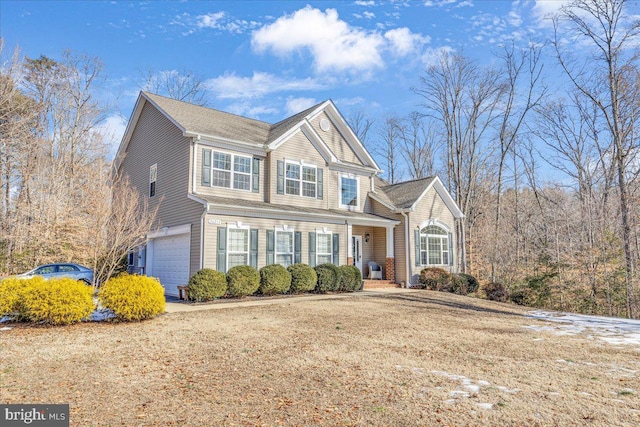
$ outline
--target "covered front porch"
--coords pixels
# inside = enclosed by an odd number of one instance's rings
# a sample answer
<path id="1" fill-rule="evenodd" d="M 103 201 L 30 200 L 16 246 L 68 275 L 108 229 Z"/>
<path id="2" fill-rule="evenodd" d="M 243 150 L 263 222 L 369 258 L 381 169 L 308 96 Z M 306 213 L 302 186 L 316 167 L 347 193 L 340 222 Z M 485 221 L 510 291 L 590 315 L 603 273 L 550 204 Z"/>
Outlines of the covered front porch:
<path id="1" fill-rule="evenodd" d="M 365 288 L 396 286 L 395 267 L 394 242 L 394 228 L 396 224 L 394 223 L 383 226 L 367 225 L 348 225 L 348 242 L 349 240 L 347 264 L 357 266 L 360 270 L 365 281 Z"/>

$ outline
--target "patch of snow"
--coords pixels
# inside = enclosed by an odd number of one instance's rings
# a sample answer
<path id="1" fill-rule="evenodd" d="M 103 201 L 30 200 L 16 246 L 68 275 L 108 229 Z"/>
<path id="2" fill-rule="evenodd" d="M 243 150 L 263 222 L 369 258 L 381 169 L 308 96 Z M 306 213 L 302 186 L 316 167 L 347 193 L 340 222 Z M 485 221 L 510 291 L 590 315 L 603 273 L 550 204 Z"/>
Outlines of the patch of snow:
<path id="1" fill-rule="evenodd" d="M 538 331 L 550 331 L 556 333 L 556 335 L 578 335 L 587 333 L 587 338 L 593 339 L 596 338 L 607 343 L 615 345 L 631 345 L 640 346 L 640 320 L 585 315 L 537 310 L 527 314 L 528 317 L 543 321 L 556 323 L 553 325 L 531 325 L 523 326 L 527 329 Z"/>
<path id="2" fill-rule="evenodd" d="M 480 391 L 480 386 L 475 384 L 465 384 L 464 387 L 468 390 L 473 393 L 479 393 Z"/>
<path id="3" fill-rule="evenodd" d="M 1 329 L 0 327 L 0 331 L 5 331 L 13 329 L 10 327 L 2 327 Z"/>
<path id="4" fill-rule="evenodd" d="M 489 410 L 493 408 L 493 404 L 489 403 L 476 403 L 476 406 L 481 407 L 479 408 Z"/>
<path id="5" fill-rule="evenodd" d="M 445 400 L 445 403 L 450 404 L 455 404 L 456 402 L 456 400 L 454 399 L 449 399 Z"/>
<path id="6" fill-rule="evenodd" d="M 108 309 L 96 309 L 91 315 L 88 320 L 91 321 L 97 322 L 99 321 L 103 321 L 108 319 L 115 318 L 115 315 L 113 311 Z"/>
<path id="7" fill-rule="evenodd" d="M 468 398 L 470 395 L 470 393 L 465 391 L 458 390 L 454 390 L 449 393 L 450 396 L 454 398 Z"/>
<path id="8" fill-rule="evenodd" d="M 489 382 L 484 380 L 481 380 L 477 381 L 477 384 L 481 386 L 489 386 L 492 384 Z"/>
<path id="9" fill-rule="evenodd" d="M 503 386 L 496 386 L 497 389 L 501 391 L 506 393 L 513 394 L 518 393 L 520 390 L 517 388 L 510 389 L 510 388 Z"/>

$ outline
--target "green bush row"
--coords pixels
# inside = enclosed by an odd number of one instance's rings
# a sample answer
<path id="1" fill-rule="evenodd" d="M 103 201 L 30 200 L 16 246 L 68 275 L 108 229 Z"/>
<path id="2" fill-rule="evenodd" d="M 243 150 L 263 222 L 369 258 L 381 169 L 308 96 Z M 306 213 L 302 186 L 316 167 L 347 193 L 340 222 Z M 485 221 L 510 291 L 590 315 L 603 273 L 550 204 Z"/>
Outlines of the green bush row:
<path id="1" fill-rule="evenodd" d="M 9 278 L 0 281 L 0 316 L 11 316 L 14 320 L 57 325 L 65 325 L 79 322 L 89 318 L 96 308 L 93 288 L 70 278 L 63 278 L 46 280 L 37 276 L 29 279 Z M 138 321 L 154 317 L 164 312 L 165 306 L 164 289 L 155 278 L 122 274 L 104 283 L 96 296 L 102 307 L 113 311 L 116 319 L 124 321 Z"/>
<path id="2" fill-rule="evenodd" d="M 210 301 L 224 296 L 235 297 L 242 297 L 255 294 L 268 295 L 291 293 L 315 292 L 322 293 L 335 291 L 350 292 L 360 289 L 362 282 L 362 276 L 358 268 L 354 266 L 336 266 L 332 264 L 321 264 L 314 268 L 304 264 L 294 264 L 287 268 L 278 264 L 272 264 L 257 270 L 253 267 L 244 265 L 232 267 L 226 274 L 210 269 L 203 269 L 194 274 L 190 279 L 188 285 L 188 296 L 190 300 L 198 302 Z"/>

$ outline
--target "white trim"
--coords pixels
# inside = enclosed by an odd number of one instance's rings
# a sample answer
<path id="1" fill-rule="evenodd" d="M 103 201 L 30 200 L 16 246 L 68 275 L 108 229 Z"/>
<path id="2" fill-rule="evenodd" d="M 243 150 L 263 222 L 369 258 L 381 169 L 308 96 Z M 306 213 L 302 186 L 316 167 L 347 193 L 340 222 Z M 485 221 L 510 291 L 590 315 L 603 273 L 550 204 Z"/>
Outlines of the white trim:
<path id="1" fill-rule="evenodd" d="M 316 236 L 315 241 L 316 239 L 316 265 L 323 264 L 318 261 L 320 255 L 326 256 L 327 254 L 331 257 L 329 263 L 333 263 L 333 235 L 334 233 L 326 227 L 320 229 L 316 229 Z M 318 243 L 319 241 L 318 236 L 321 235 L 326 235 L 330 236 L 329 239 L 329 253 L 325 252 L 324 251 L 321 255 L 318 249 Z"/>
<path id="2" fill-rule="evenodd" d="M 251 143 L 244 143 L 237 141 L 225 140 L 221 138 L 211 137 L 197 134 L 197 137 L 200 138 L 200 145 L 217 149 L 235 151 L 246 154 L 263 158 L 266 158 L 266 151 L 262 144 L 258 145 Z"/>
<path id="3" fill-rule="evenodd" d="M 347 242 L 351 242 L 352 241 L 353 233 L 353 229 L 352 231 L 353 226 L 349 223 L 347 226 Z M 351 244 L 347 244 L 347 257 L 352 259 L 353 255 L 353 249 Z"/>
<path id="4" fill-rule="evenodd" d="M 442 183 L 439 177 L 435 176 L 431 183 L 427 187 L 420 196 L 416 199 L 411 207 L 412 211 L 416 206 L 427 193 L 433 187 L 440 196 L 454 217 L 463 219 L 464 215 Z"/>
<path id="5" fill-rule="evenodd" d="M 452 230 L 448 225 L 441 221 L 437 219 L 429 219 L 422 222 L 418 225 L 418 229 L 421 230 L 426 227 L 431 225 L 435 225 L 444 229 L 451 234 Z"/>
<path id="6" fill-rule="evenodd" d="M 314 164 L 310 164 L 303 161 L 302 159 L 298 160 L 289 160 L 285 158 L 284 163 L 284 194 L 288 196 L 295 196 L 304 197 L 312 199 L 316 199 L 318 195 L 318 173 L 317 175 L 318 167 Z M 311 183 L 311 181 L 305 181 L 303 168 L 314 169 L 315 171 L 315 180 L 313 183 L 315 187 L 314 195 L 310 196 L 304 195 L 303 187 L 304 187 L 303 183 Z M 287 164 L 295 165 L 299 167 L 299 179 L 288 178 L 287 175 Z M 287 181 L 297 181 L 299 184 L 299 194 L 291 193 L 287 193 Z"/>
<path id="7" fill-rule="evenodd" d="M 192 147 L 193 151 L 192 160 L 192 186 L 191 191 L 195 193 L 197 192 L 197 176 L 198 154 L 198 141 L 197 143 L 198 138 L 192 138 Z"/>
<path id="8" fill-rule="evenodd" d="M 398 212 L 404 217 L 405 221 L 405 234 L 406 238 L 405 251 L 405 269 L 406 267 L 405 276 L 405 285 L 407 288 L 411 287 L 412 281 L 412 276 L 410 254 L 413 251 L 410 251 L 410 246 L 411 239 L 409 225 L 409 216 L 410 212 L 406 213 L 402 211 Z"/>
<path id="9" fill-rule="evenodd" d="M 209 148 L 202 148 L 202 153 L 206 149 L 211 151 L 211 164 L 210 169 L 211 173 L 210 178 L 210 185 L 208 186 L 202 184 L 202 178 L 199 186 L 207 188 L 220 188 L 248 192 L 252 191 L 253 161 L 253 157 L 242 154 Z M 217 153 L 230 156 L 230 170 L 214 168 L 214 154 Z M 213 184 L 214 178 L 214 171 L 230 172 L 230 186 L 228 187 L 216 185 Z M 235 164 L 235 160 L 237 157 L 249 159 L 249 173 L 241 172 L 237 172 L 234 170 Z M 244 176 L 248 175 L 249 179 L 249 185 L 247 189 L 234 187 L 234 178 L 236 174 Z M 203 161 L 204 157 L 205 156 L 201 156 Z M 200 165 L 202 165 L 201 161 Z"/>
<path id="10" fill-rule="evenodd" d="M 236 251 L 232 253 L 235 254 L 246 254 L 246 264 L 241 265 L 250 265 L 251 243 L 251 238 L 250 225 L 245 224 L 241 221 L 237 221 L 233 222 L 227 222 L 226 229 L 227 227 L 226 240 L 226 262 L 227 272 L 231 268 L 229 262 L 229 258 L 232 254 L 230 249 L 230 239 L 231 235 L 230 230 L 247 230 L 246 237 L 247 248 L 246 252 L 240 252 Z"/>
<path id="11" fill-rule="evenodd" d="M 343 173 L 339 175 L 338 186 L 338 204 L 341 209 L 345 209 L 351 211 L 358 211 L 360 208 L 360 181 L 359 176 L 354 174 Z M 342 180 L 343 178 L 356 180 L 356 200 L 357 204 L 354 206 L 350 205 L 346 205 L 342 203 Z"/>
<path id="12" fill-rule="evenodd" d="M 387 226 L 386 229 L 386 257 L 389 258 L 395 258 L 395 252 L 394 254 L 395 249 L 394 230 L 395 226 Z"/>
<path id="13" fill-rule="evenodd" d="M 191 223 L 172 227 L 163 227 L 155 231 L 147 233 L 147 240 L 154 239 L 159 237 L 163 237 L 176 235 L 190 233 L 191 231 Z"/>
<path id="14" fill-rule="evenodd" d="M 235 215 L 237 216 L 287 220 L 301 221 L 301 220 L 324 223 L 328 223 L 343 224 L 347 223 L 355 225 L 385 226 L 391 224 L 398 225 L 401 221 L 383 218 L 378 219 L 350 217 L 342 215 L 324 214 L 285 211 L 275 208 L 267 208 L 245 207 L 222 205 L 218 205 L 214 203 L 208 203 L 208 213 L 214 215 L 218 214 Z M 200 201 L 196 196 L 190 196 L 192 200 Z"/>
<path id="15" fill-rule="evenodd" d="M 419 227 L 420 245 L 420 266 L 448 266 L 451 259 L 450 247 L 451 243 L 449 240 L 451 235 L 449 228 L 441 222 L 437 220 L 429 220 L 422 223 L 426 225 Z M 439 255 L 441 263 L 437 264 L 431 264 L 429 261 L 429 238 L 436 238 L 440 239 L 440 251 Z M 422 229 L 429 226 L 435 226 L 444 229 L 447 234 L 433 234 L 423 233 Z M 426 247 L 423 249 L 422 242 L 422 236 L 426 236 Z M 422 252 L 426 252 L 426 263 L 422 263 Z M 447 252 L 447 262 L 443 263 L 443 253 Z M 446 249 L 442 242 L 446 238 Z"/>
<path id="16" fill-rule="evenodd" d="M 394 206 L 382 200 L 377 193 L 370 193 L 372 192 L 368 193 L 368 196 L 393 212 L 401 212 Z"/>
<path id="17" fill-rule="evenodd" d="M 292 226 L 283 225 L 281 226 L 274 226 L 274 263 L 284 265 L 278 262 L 278 255 L 291 255 L 291 265 L 295 264 L 295 230 Z M 278 252 L 278 235 L 286 233 L 291 235 L 291 252 Z"/>
<path id="18" fill-rule="evenodd" d="M 308 121 L 303 121 L 300 126 L 300 130 L 318 151 L 326 162 L 335 162 L 338 160 L 334 153 L 330 149 L 318 134 L 313 127 Z"/>

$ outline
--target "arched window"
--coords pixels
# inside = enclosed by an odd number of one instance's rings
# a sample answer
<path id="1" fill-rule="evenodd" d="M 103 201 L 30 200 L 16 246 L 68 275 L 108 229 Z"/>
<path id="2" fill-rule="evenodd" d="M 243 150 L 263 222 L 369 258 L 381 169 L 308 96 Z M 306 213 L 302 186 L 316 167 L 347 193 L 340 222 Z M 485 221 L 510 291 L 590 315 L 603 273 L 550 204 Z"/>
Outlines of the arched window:
<path id="1" fill-rule="evenodd" d="M 441 227 L 436 225 L 430 225 L 420 230 L 420 261 L 422 265 L 449 265 L 450 261 L 450 244 L 448 231 Z"/>

